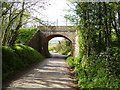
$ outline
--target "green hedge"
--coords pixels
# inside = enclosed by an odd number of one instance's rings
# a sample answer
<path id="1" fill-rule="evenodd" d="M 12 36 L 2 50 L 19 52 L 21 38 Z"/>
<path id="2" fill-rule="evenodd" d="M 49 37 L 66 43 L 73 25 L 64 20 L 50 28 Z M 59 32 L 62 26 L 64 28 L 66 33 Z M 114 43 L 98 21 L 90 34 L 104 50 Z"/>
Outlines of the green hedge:
<path id="1" fill-rule="evenodd" d="M 15 74 L 15 73 L 31 64 L 36 62 L 39 61 L 44 58 L 42 55 L 32 48 L 31 47 L 20 44 L 16 44 L 16 45 L 11 47 L 7 46 L 3 46 L 1 47 L 2 49 L 2 68 L 3 72 L 2 77 L 3 81 L 4 81 L 9 78 L 11 78 L 9 77 Z"/>

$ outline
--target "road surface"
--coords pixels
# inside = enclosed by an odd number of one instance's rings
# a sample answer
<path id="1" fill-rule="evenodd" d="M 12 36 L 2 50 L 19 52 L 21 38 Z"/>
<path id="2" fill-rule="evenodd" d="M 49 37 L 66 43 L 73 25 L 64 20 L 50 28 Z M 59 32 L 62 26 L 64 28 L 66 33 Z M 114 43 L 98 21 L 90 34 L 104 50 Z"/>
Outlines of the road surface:
<path id="1" fill-rule="evenodd" d="M 45 59 L 41 62 L 35 67 L 31 70 L 27 72 L 16 80 L 11 82 L 7 87 L 4 87 L 8 90 L 37 90 L 35 89 L 40 90 L 48 90 L 46 89 L 53 90 L 65 90 L 63 89 L 67 90 L 69 89 L 70 90 L 76 90 L 75 88 L 76 86 L 73 81 L 75 81 L 75 79 L 72 79 L 70 73 L 69 69 L 67 68 L 69 67 L 65 60 L 65 57 L 67 56 L 56 54 L 52 54 L 52 58 L 49 58 Z"/>

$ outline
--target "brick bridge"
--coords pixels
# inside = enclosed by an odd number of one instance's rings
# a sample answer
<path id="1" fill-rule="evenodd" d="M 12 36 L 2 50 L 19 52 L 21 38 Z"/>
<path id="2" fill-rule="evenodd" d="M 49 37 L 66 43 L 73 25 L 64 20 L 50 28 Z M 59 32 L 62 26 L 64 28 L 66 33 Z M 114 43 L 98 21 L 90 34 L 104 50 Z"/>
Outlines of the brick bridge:
<path id="1" fill-rule="evenodd" d="M 32 47 L 42 54 L 42 55 L 47 56 L 48 56 L 49 53 L 48 48 L 48 44 L 49 40 L 50 40 L 55 37 L 63 37 L 67 39 L 71 42 L 72 50 L 71 48 L 72 56 L 76 57 L 78 54 L 78 50 L 79 52 L 78 48 L 78 44 L 77 40 L 78 38 L 77 34 L 77 30 L 75 26 L 39 26 L 38 29 L 31 39 L 29 41 L 27 44 L 27 45 Z"/>

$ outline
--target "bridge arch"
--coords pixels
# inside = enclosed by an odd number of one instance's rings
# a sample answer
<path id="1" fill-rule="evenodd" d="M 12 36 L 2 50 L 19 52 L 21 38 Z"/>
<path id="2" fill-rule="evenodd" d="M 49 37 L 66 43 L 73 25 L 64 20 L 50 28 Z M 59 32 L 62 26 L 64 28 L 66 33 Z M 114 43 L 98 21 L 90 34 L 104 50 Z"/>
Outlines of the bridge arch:
<path id="1" fill-rule="evenodd" d="M 73 40 L 72 40 L 67 36 L 59 34 L 53 34 L 46 36 L 46 41 L 48 41 L 55 37 L 65 37 L 63 38 L 70 40 L 68 41 L 73 42 Z"/>
<path id="2" fill-rule="evenodd" d="M 49 54 L 48 48 L 48 44 L 49 40 L 50 40 L 55 37 L 63 37 L 67 39 L 71 42 L 72 51 L 71 52 L 72 56 L 77 57 L 79 49 L 78 47 L 77 38 L 78 38 L 77 33 L 76 27 L 72 26 L 71 27 L 65 26 L 53 26 L 55 27 L 51 26 L 47 27 L 41 26 L 37 28 L 39 29 L 38 30 L 33 36 L 27 44 L 27 45 L 32 47 L 42 54 L 42 55 L 47 56 L 47 54 Z"/>
<path id="3" fill-rule="evenodd" d="M 72 41 L 69 37 L 59 34 L 52 34 L 47 36 L 46 36 L 44 41 L 46 42 L 44 44 L 45 46 L 46 51 L 45 49 L 46 53 L 50 54 L 49 53 L 48 46 L 49 41 L 54 38 L 57 37 L 62 37 L 70 41 L 71 45 L 71 53 L 73 53 L 73 46 L 72 48 L 73 39 Z"/>

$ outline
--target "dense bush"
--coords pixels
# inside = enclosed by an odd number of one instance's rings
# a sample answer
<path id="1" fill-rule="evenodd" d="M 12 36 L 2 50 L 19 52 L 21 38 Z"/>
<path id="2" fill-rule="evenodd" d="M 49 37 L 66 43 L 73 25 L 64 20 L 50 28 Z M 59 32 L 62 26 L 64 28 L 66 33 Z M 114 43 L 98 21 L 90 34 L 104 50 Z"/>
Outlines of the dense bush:
<path id="1" fill-rule="evenodd" d="M 74 58 L 71 56 L 66 59 L 68 63 L 70 66 L 70 67 L 74 67 Z"/>
<path id="2" fill-rule="evenodd" d="M 25 44 L 32 36 L 33 34 L 34 36 L 34 34 L 37 29 L 33 29 L 31 28 L 23 29 L 24 28 L 20 29 L 19 28 L 17 40 L 15 41 L 17 42 Z"/>
<path id="3" fill-rule="evenodd" d="M 73 60 L 71 62 L 71 58 L 68 62 L 69 63 L 71 63 L 71 65 L 74 65 L 79 88 L 120 88 L 120 58 L 120 33 L 120 29 L 118 26 L 120 25 L 119 21 L 120 17 L 119 18 L 120 15 L 118 7 L 120 6 L 119 3 L 109 2 L 110 3 L 102 2 L 94 2 L 96 3 L 90 2 L 77 2 L 74 11 L 77 13 L 74 15 L 69 17 L 69 15 L 67 18 L 72 21 L 76 21 L 76 22 L 78 26 L 78 30 L 79 39 L 78 37 L 79 43 L 79 56 Z M 116 15 L 118 15 L 118 18 L 116 18 Z M 115 25 L 114 23 L 115 21 Z"/>
<path id="4" fill-rule="evenodd" d="M 112 48 L 105 52 L 102 52 L 98 55 L 93 55 L 89 56 L 89 58 L 86 57 L 88 56 L 82 55 L 82 57 L 78 57 L 74 59 L 72 57 L 68 57 L 67 60 L 68 64 L 73 67 L 74 67 L 76 73 L 76 77 L 78 81 L 78 84 L 79 88 L 120 88 L 120 65 L 119 61 L 120 55 L 120 49 L 116 47 Z M 107 58 L 108 57 L 109 57 L 110 54 L 110 57 L 108 61 Z"/>
<path id="5" fill-rule="evenodd" d="M 4 81 L 9 78 L 9 77 L 13 75 L 20 70 L 26 67 L 31 64 L 41 60 L 42 58 L 43 60 L 43 56 L 35 50 L 32 48 L 31 47 L 20 44 L 17 44 L 11 47 L 7 46 L 3 46 L 1 47 L 2 49 L 2 65 L 3 75 L 2 77 L 3 81 Z"/>

